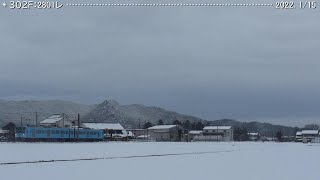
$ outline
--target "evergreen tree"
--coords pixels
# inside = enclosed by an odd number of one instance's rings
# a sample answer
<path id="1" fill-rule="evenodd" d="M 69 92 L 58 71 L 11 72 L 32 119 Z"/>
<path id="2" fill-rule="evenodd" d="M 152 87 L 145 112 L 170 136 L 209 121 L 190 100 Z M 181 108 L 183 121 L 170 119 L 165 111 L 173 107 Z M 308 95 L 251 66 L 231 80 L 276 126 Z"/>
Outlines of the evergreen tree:
<path id="1" fill-rule="evenodd" d="M 164 125 L 163 121 L 161 120 L 163 119 L 159 119 L 157 125 Z"/>
<path id="2" fill-rule="evenodd" d="M 143 127 L 145 129 L 146 129 L 153 126 L 153 124 L 152 123 L 148 121 L 148 122 L 145 123 Z"/>
<path id="3" fill-rule="evenodd" d="M 196 130 L 196 122 L 193 122 L 191 125 L 191 130 Z"/>
<path id="4" fill-rule="evenodd" d="M 181 141 L 183 134 L 183 132 L 180 128 L 178 131 L 178 140 Z"/>
<path id="5" fill-rule="evenodd" d="M 320 128 L 320 126 L 317 124 L 306 124 L 304 127 L 304 129 L 315 130 L 319 130 Z"/>
<path id="6" fill-rule="evenodd" d="M 189 120 L 186 120 L 185 123 L 184 121 L 182 125 L 184 129 L 189 130 L 191 129 L 191 124 Z"/>
<path id="7" fill-rule="evenodd" d="M 178 120 L 176 120 L 171 124 L 176 125 L 182 125 L 182 123 Z"/>
<path id="8" fill-rule="evenodd" d="M 196 130 L 203 130 L 204 126 L 204 125 L 200 120 L 196 125 Z"/>
<path id="9" fill-rule="evenodd" d="M 282 140 L 282 136 L 283 136 L 281 131 L 279 131 L 276 133 L 276 137 L 279 142 L 283 141 Z"/>
<path id="10" fill-rule="evenodd" d="M 236 127 L 234 129 L 234 140 L 237 141 L 248 141 L 249 139 L 249 137 L 248 132 L 246 128 Z"/>

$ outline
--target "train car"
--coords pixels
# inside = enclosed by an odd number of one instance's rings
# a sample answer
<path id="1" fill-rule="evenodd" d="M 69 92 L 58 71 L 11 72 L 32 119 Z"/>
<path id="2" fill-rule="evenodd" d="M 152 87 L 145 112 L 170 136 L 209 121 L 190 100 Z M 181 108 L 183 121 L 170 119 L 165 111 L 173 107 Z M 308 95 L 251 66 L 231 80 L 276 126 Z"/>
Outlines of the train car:
<path id="1" fill-rule="evenodd" d="M 75 141 L 101 141 L 104 139 L 104 135 L 103 130 L 86 129 L 82 128 L 77 129 L 69 128 L 60 128 L 54 127 L 50 128 L 44 127 L 29 127 L 23 126 L 21 127 L 17 127 L 16 130 L 15 136 L 17 141 L 60 141 L 64 142 L 64 141 L 68 142 Z"/>

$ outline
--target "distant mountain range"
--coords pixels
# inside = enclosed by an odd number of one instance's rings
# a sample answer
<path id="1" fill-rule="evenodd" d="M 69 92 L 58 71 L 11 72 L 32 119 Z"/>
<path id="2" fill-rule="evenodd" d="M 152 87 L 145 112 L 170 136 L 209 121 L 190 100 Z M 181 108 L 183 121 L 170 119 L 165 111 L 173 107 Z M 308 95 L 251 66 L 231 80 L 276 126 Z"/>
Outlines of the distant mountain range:
<path id="1" fill-rule="evenodd" d="M 38 121 L 42 120 L 48 117 L 53 114 L 66 113 L 70 118 L 76 117 L 78 113 L 84 115 L 90 112 L 93 108 L 93 106 L 79 104 L 71 102 L 58 100 L 38 101 L 31 100 L 21 101 L 10 101 L 0 100 L 0 128 L 4 125 L 9 122 L 13 122 L 20 125 L 21 116 L 23 120 L 23 124 L 35 124 L 36 118 L 36 112 L 38 112 Z"/>
<path id="2" fill-rule="evenodd" d="M 177 119 L 181 122 L 188 120 L 192 123 L 201 121 L 203 124 L 218 125 L 229 125 L 236 127 L 246 128 L 250 132 L 256 132 L 270 136 L 274 135 L 277 131 L 281 131 L 286 135 L 293 135 L 297 130 L 297 128 L 290 127 L 258 122 L 240 122 L 235 120 L 225 119 L 213 121 L 209 121 L 196 117 L 177 113 L 172 111 L 168 111 L 162 108 L 135 104 L 129 105 L 121 105 L 117 102 L 113 100 L 107 100 L 100 104 L 94 106 L 79 104 L 71 102 L 58 100 L 40 101 L 8 101 L 0 100 L 0 126 L 2 126 L 9 122 L 13 122 L 16 124 L 20 124 L 21 116 L 23 119 L 23 124 L 35 124 L 35 112 L 38 112 L 38 120 L 40 121 L 48 117 L 53 114 L 65 113 L 70 117 L 75 119 L 78 113 L 80 113 L 82 122 L 119 122 L 127 128 L 135 128 L 142 127 L 145 122 L 149 122 L 156 124 L 161 119 L 166 124 L 170 124 Z"/>

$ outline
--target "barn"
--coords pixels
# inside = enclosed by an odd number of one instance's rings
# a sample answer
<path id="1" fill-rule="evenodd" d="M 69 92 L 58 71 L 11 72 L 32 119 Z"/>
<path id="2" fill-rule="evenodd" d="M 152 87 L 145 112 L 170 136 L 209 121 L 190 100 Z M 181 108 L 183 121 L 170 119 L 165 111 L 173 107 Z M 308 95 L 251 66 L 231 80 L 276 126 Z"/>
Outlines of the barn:
<path id="1" fill-rule="evenodd" d="M 159 125 L 155 126 L 148 128 L 148 136 L 150 137 L 149 140 L 160 141 L 181 141 L 183 137 L 183 129 L 181 126 L 177 125 Z"/>

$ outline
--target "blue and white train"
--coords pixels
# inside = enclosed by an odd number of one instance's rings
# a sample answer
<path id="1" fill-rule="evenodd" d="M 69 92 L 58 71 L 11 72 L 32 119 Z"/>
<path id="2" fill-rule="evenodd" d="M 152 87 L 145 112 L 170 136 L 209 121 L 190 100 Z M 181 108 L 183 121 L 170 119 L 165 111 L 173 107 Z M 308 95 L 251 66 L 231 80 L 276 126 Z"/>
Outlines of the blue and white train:
<path id="1" fill-rule="evenodd" d="M 17 127 L 16 130 L 15 136 L 17 141 L 64 141 L 68 142 L 75 141 L 100 141 L 104 140 L 104 134 L 103 130 L 87 129 L 81 128 L 77 129 L 69 128 L 62 128 L 54 127 L 50 128 L 42 127 L 29 127 L 23 126 L 21 127 Z"/>

